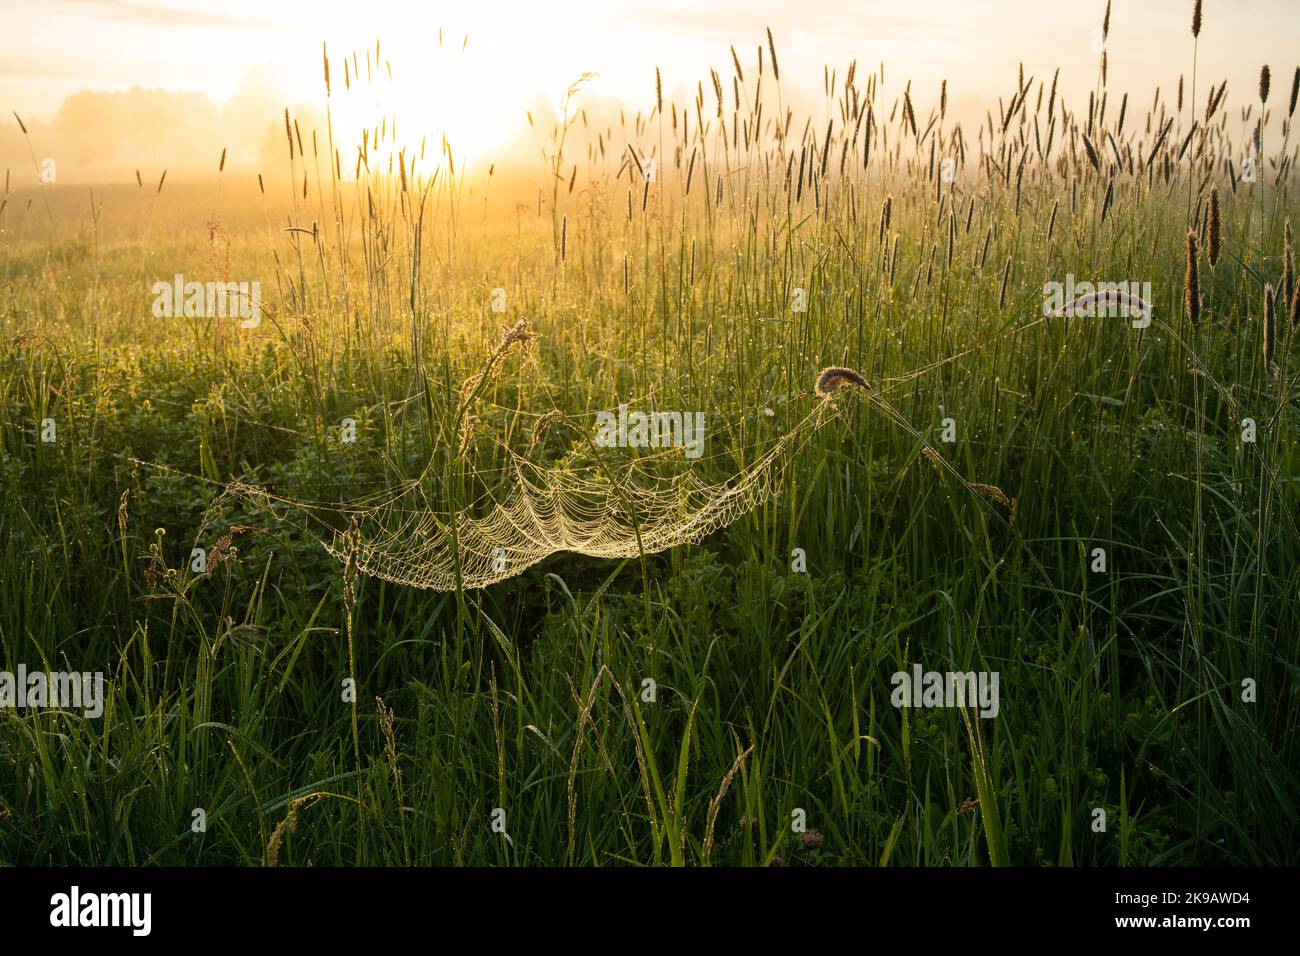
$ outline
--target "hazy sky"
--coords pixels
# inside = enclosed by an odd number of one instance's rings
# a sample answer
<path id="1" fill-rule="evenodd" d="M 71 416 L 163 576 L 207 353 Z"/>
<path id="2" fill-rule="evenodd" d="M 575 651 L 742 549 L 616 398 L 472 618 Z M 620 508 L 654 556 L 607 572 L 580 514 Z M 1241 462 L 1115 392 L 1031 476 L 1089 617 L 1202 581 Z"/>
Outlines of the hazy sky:
<path id="1" fill-rule="evenodd" d="M 653 106 L 655 66 L 663 71 L 665 94 L 684 104 L 712 66 L 728 77 L 732 43 L 749 69 L 768 25 L 775 35 L 783 83 L 820 102 L 823 62 L 843 70 L 854 57 L 864 73 L 886 62 L 886 97 L 896 96 L 908 78 L 922 110 L 932 104 L 945 77 L 954 110 L 977 106 L 969 97 L 1006 97 L 1022 60 L 1027 74 L 1046 78 L 1060 65 L 1064 96 L 1085 98 L 1098 76 L 1093 29 L 1100 27 L 1105 0 L 928 0 L 623 0 L 426 2 L 422 0 L 0 0 L 0 108 L 38 119 L 51 119 L 66 96 L 80 90 L 121 91 L 134 86 L 205 93 L 221 103 L 233 95 L 251 67 L 271 64 L 288 106 L 321 96 L 321 41 L 329 43 L 336 87 L 342 84 L 341 56 L 380 42 L 396 78 L 382 106 L 414 131 L 435 124 L 476 145 L 504 144 L 524 129 L 523 111 L 543 97 L 551 103 L 582 70 L 600 74 L 588 86 L 591 95 L 626 102 L 635 110 Z M 1261 63 L 1269 63 L 1274 74 L 1274 105 L 1285 103 L 1300 54 L 1300 0 L 1206 0 L 1199 55 L 1202 100 L 1210 79 L 1228 78 L 1230 106 L 1251 99 Z M 1192 62 L 1191 0 L 1115 0 L 1108 46 L 1110 88 L 1131 91 L 1141 103 L 1159 85 L 1171 90 Z M 358 116 L 376 114 L 355 103 Z"/>

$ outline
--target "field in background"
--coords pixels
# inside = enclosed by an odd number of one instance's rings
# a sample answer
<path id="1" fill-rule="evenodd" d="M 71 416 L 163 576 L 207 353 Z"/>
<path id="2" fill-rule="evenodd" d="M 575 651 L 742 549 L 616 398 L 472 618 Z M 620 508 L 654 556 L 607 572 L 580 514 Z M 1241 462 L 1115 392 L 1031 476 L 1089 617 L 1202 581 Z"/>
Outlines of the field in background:
<path id="1" fill-rule="evenodd" d="M 1300 435 L 1293 257 L 1286 221 L 1297 213 L 1285 89 L 1275 90 L 1257 169 L 1243 171 L 1261 104 L 1192 96 L 1099 90 L 1091 105 L 1060 103 L 1051 77 L 1020 77 L 1000 115 L 972 135 L 876 72 L 827 79 L 830 126 L 763 110 L 780 87 L 769 60 L 765 75 L 713 77 L 691 104 L 666 104 L 563 150 L 563 129 L 544 131 L 537 183 L 425 170 L 384 133 L 335 163 L 286 117 L 286 169 L 247 178 L 7 195 L 0 246 L 0 666 L 103 671 L 111 688 L 103 716 L 0 708 L 0 862 L 18 864 L 1292 864 L 1297 863 Z M 295 500 L 338 502 L 429 473 L 441 514 L 477 509 L 511 488 L 503 445 L 563 476 L 587 439 L 542 424 L 555 411 L 585 425 L 618 404 L 705 412 L 708 452 L 683 468 L 713 482 L 737 475 L 821 400 L 839 407 L 781 472 L 778 494 L 702 543 L 622 562 L 560 554 L 488 589 L 434 593 L 351 573 L 320 546 L 332 529 L 296 527 L 222 492 L 235 479 Z M 999 715 L 891 706 L 891 675 L 912 669 L 998 672 Z M 179 274 L 196 281 L 261 282 L 261 323 L 152 315 L 153 284 Z M 1149 282 L 1155 320 L 1043 317 L 1044 286 L 1075 279 Z M 856 368 L 889 406 L 812 393 L 819 369 Z M 520 317 L 537 337 L 504 354 L 467 410 L 464 389 Z"/>

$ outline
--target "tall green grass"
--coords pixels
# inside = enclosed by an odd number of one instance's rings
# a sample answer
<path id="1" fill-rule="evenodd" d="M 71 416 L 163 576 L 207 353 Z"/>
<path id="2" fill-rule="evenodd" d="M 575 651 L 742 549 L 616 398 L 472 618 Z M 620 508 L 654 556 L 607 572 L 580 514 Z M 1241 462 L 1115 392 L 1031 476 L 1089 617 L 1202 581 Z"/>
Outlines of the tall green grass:
<path id="1" fill-rule="evenodd" d="M 0 665 L 105 671 L 112 691 L 103 717 L 0 709 L 0 861 L 21 864 L 461 864 L 964 865 L 1295 864 L 1297 840 L 1298 453 L 1294 327 L 1279 317 L 1275 375 L 1262 359 L 1260 289 L 1278 279 L 1291 164 L 1240 183 L 1224 111 L 1180 154 L 1186 128 L 1161 137 L 1162 105 L 1147 122 L 1071 113 L 1031 77 L 976 136 L 875 75 L 827 89 L 832 128 L 762 115 L 778 86 L 770 70 L 718 96 L 627 119 L 575 166 L 555 139 L 544 168 L 575 176 L 519 217 L 479 217 L 473 191 L 494 188 L 450 167 L 385 169 L 375 143 L 354 184 L 348 161 L 295 154 L 277 200 L 226 174 L 213 230 L 196 217 L 180 237 L 156 226 L 157 198 L 126 194 L 90 226 L 69 210 L 52 233 L 20 221 L 1 247 L 0 462 Z M 560 470 L 582 436 L 532 428 L 552 408 L 576 418 L 623 401 L 708 412 L 708 454 L 694 466 L 713 481 L 737 472 L 808 404 L 816 371 L 833 363 L 859 369 L 899 415 L 848 402 L 784 473 L 780 494 L 702 544 L 619 564 L 562 555 L 486 591 L 421 592 L 350 574 L 302 530 L 218 496 L 234 477 L 295 498 L 335 502 L 429 472 L 443 479 L 428 490 L 448 515 L 502 490 L 500 441 Z M 201 279 L 262 279 L 268 312 L 257 330 L 149 318 L 149 284 L 178 272 Z M 1080 278 L 1151 281 L 1157 323 L 1140 332 L 1121 319 L 1042 320 L 1043 283 Z M 911 666 L 1001 673 L 1000 715 L 891 707 L 890 675 Z M 1203 317 L 1195 331 L 1182 318 L 1188 195 L 1194 229 L 1213 182 L 1222 187 L 1223 260 L 1201 267 Z M 461 387 L 519 315 L 541 335 L 529 353 L 510 358 L 480 395 L 466 452 L 459 450 Z M 190 550 L 231 536 L 207 575 L 189 571 Z M 982 497 L 968 482 L 999 487 L 1015 508 Z M 359 423 L 355 445 L 337 440 L 343 417 Z M 507 313 L 491 312 L 491 289 L 506 289 Z M 792 549 L 806 550 L 808 572 L 791 572 Z M 947 183 L 936 160 L 952 156 L 959 175 Z M 820 840 L 791 830 L 798 809 Z M 918 434 L 953 468 L 935 467 Z"/>

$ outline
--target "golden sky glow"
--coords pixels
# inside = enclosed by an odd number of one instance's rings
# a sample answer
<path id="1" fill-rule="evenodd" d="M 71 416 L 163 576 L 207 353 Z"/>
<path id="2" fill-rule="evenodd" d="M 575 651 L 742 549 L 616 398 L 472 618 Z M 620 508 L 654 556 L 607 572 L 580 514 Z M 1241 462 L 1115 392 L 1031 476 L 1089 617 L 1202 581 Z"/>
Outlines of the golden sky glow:
<path id="1" fill-rule="evenodd" d="M 381 44 L 382 57 L 392 64 L 394 82 L 383 76 L 366 94 L 333 104 L 336 122 L 356 127 L 381 114 L 396 116 L 406 142 L 447 135 L 458 154 L 487 162 L 530 142 L 524 112 L 555 101 L 583 70 L 598 74 L 586 88 L 591 99 L 646 110 L 654 103 L 654 68 L 663 70 L 665 96 L 686 104 L 711 67 L 728 74 L 733 43 L 748 69 L 769 25 L 775 35 L 787 101 L 822 114 L 822 64 L 843 69 L 855 57 L 864 71 L 885 63 L 888 89 L 899 91 L 909 78 L 921 103 L 937 100 L 938 82 L 946 77 L 953 112 L 978 117 L 1014 84 L 1018 64 L 1040 79 L 1060 66 L 1063 95 L 1086 98 L 1098 78 L 1093 32 L 1101 23 L 1105 0 L 1063 4 L 1033 0 L 936 0 L 907 4 L 877 0 L 724 0 L 687 0 L 430 3 L 407 0 L 3 0 L 5 29 L 0 36 L 0 107 L 40 121 L 53 119 L 66 97 L 81 90 L 124 91 L 134 87 L 203 93 L 222 105 L 250 78 L 280 105 L 322 104 L 321 42 L 327 43 L 340 88 L 343 56 Z M 1271 64 L 1279 100 L 1285 100 L 1300 51 L 1300 20 L 1293 0 L 1207 1 L 1198 66 L 1204 81 L 1228 78 L 1230 105 L 1248 101 L 1262 63 Z M 1116 1 L 1108 46 L 1110 87 L 1149 98 L 1158 84 L 1170 90 L 1191 67 L 1190 0 Z"/>

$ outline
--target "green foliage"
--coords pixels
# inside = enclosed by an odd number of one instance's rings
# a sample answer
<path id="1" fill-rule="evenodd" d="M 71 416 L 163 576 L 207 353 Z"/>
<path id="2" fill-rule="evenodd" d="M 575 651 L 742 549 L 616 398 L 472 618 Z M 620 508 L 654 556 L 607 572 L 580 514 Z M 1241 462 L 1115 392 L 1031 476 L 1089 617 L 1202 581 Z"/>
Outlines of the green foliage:
<path id="1" fill-rule="evenodd" d="M 690 204 L 627 228 L 598 216 L 601 200 L 621 215 L 621 186 L 608 182 L 569 217 L 566 262 L 554 263 L 550 211 L 528 227 L 455 221 L 457 256 L 411 268 L 416 200 L 408 196 L 381 251 L 371 235 L 317 251 L 296 234 L 291 268 L 244 235 L 232 246 L 232 273 L 279 277 L 277 320 L 223 338 L 201 320 L 148 320 L 147 285 L 126 246 L 19 246 L 8 255 L 0 440 L 0 661 L 105 671 L 111 690 L 104 717 L 0 709 L 0 864 L 482 864 L 943 865 L 1296 864 L 1300 555 L 1295 333 L 1284 328 L 1276 377 L 1261 369 L 1252 333 L 1261 250 L 1281 246 L 1277 209 L 1260 225 L 1246 202 L 1225 203 L 1227 257 L 1203 278 L 1211 308 L 1196 335 L 1176 321 L 1184 229 L 1177 185 L 1126 184 L 1104 226 L 1094 226 L 1102 185 L 1089 182 L 1046 240 L 1056 186 L 1027 179 L 1022 193 L 995 180 L 975 184 L 975 228 L 958 234 L 954 263 L 924 274 L 936 219 L 932 191 L 895 191 L 896 271 L 881 271 L 877 227 L 856 212 L 883 199 L 879 187 L 795 201 L 767 182 L 771 202 L 709 215 Z M 532 436 L 535 419 L 554 407 L 575 418 L 655 389 L 659 407 L 708 410 L 710 432 L 700 477 L 723 479 L 807 403 L 816 370 L 837 362 L 859 369 L 965 479 L 1002 489 L 1015 509 L 996 504 L 926 459 L 917 437 L 864 402 L 851 404 L 803 450 L 774 499 L 701 544 L 622 565 L 562 555 L 486 591 L 439 595 L 361 578 L 348 596 L 343 567 L 316 544 L 346 524 L 306 526 L 219 493 L 232 478 L 258 483 L 287 498 L 339 502 L 457 459 L 445 431 L 465 380 L 483 365 L 502 324 L 485 303 L 499 284 L 542 336 L 526 358 L 507 361 L 476 406 L 462 483 L 429 489 L 448 512 L 503 490 L 497 440 L 561 468 L 573 445 L 560 433 Z M 1075 274 L 1151 277 L 1160 314 L 1195 348 L 1211 377 L 1189 375 L 1191 353 L 1161 324 L 1139 333 L 1120 320 L 1037 323 L 1043 281 L 1057 280 Z M 998 670 L 1002 700 L 996 719 L 890 706 L 890 675 L 920 662 L 932 670 Z M 1258 444 L 1243 446 L 1232 408 L 1211 379 L 1260 424 Z M 1001 262 L 1016 260 L 1007 309 L 998 310 Z M 806 314 L 787 311 L 794 286 L 812 289 Z M 409 340 L 413 282 L 423 339 Z M 209 572 L 189 570 L 194 546 L 208 550 Z M 956 444 L 938 440 L 945 416 L 959 424 Z M 339 441 L 342 418 L 356 419 L 357 443 Z M 341 689 L 355 677 L 357 729 Z M 39 440 L 45 416 L 58 422 L 57 443 Z M 1107 549 L 1107 573 L 1089 570 L 1095 547 Z M 505 809 L 508 840 L 490 826 L 496 808 Z M 807 573 L 791 572 L 793 548 L 806 550 Z M 791 831 L 797 807 L 817 837 Z M 207 832 L 191 832 L 193 809 L 206 810 Z M 1256 680 L 1257 702 L 1242 702 L 1242 679 Z M 1107 832 L 1090 828 L 1096 807 L 1107 810 Z"/>

